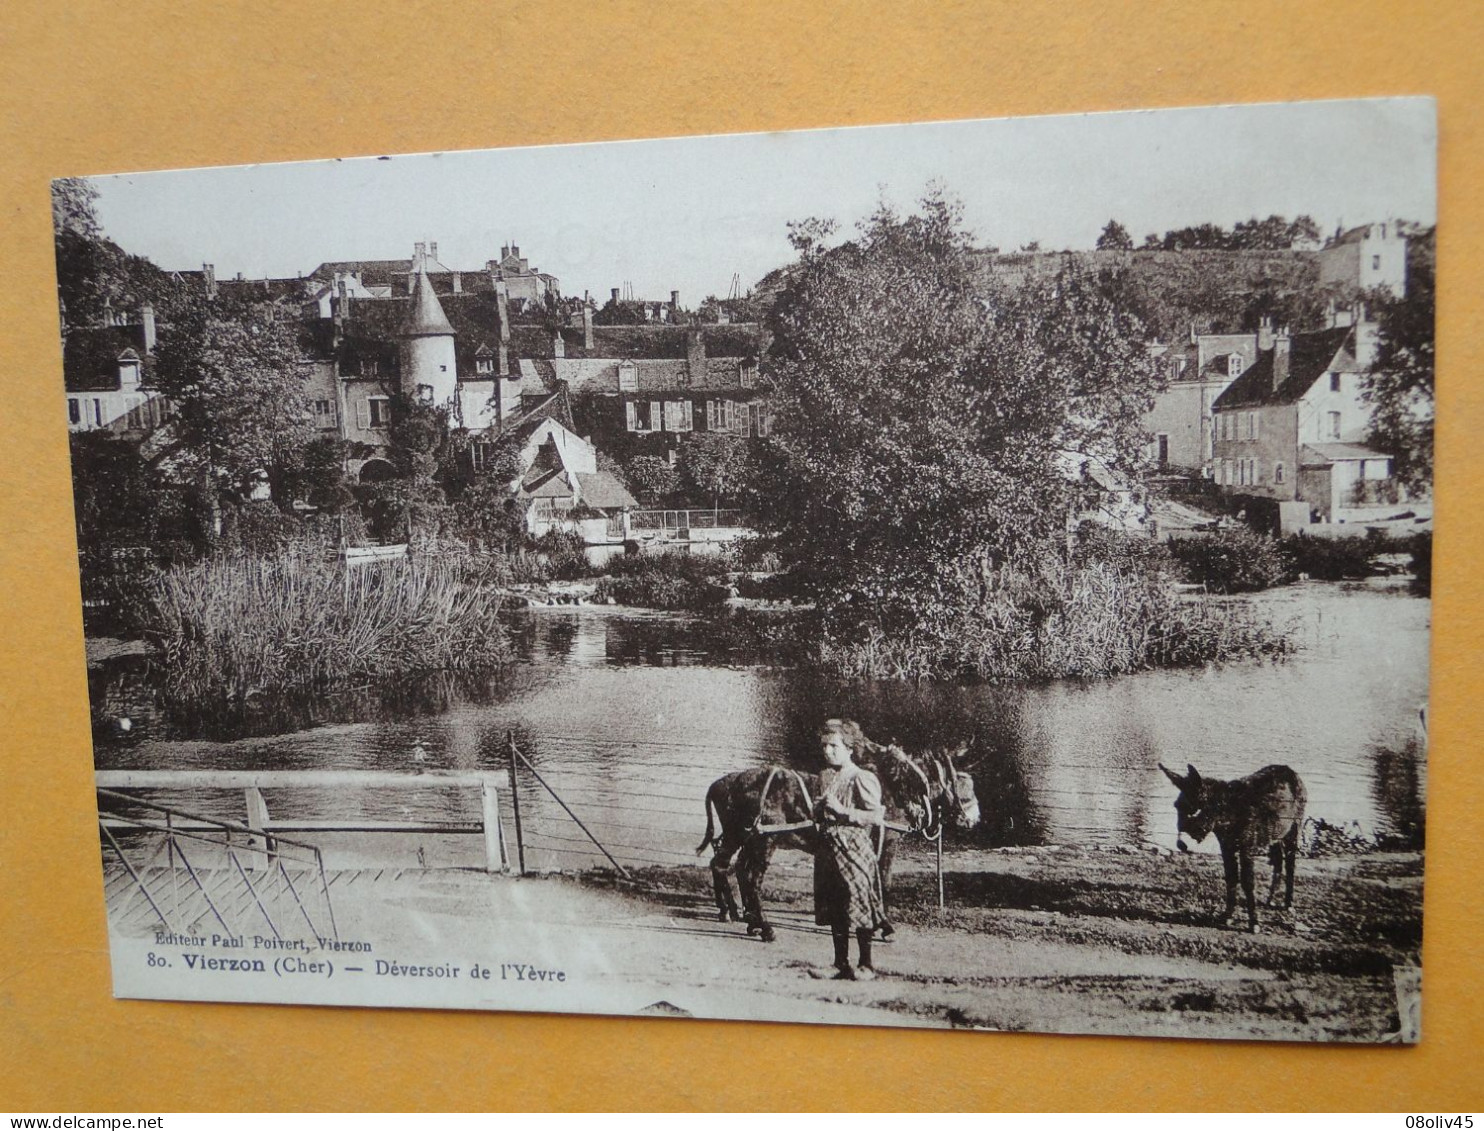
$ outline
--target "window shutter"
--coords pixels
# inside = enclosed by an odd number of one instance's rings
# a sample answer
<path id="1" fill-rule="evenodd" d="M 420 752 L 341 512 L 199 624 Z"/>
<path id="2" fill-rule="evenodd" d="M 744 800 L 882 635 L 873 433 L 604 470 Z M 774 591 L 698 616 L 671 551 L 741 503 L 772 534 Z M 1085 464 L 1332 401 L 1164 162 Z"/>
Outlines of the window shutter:
<path id="1" fill-rule="evenodd" d="M 687 399 L 681 402 L 681 431 L 688 432 L 693 431 L 694 419 L 694 411 L 693 402 Z"/>
<path id="2" fill-rule="evenodd" d="M 1260 412 L 1253 412 L 1253 440 L 1260 439 L 1261 423 L 1261 417 Z"/>
<path id="3" fill-rule="evenodd" d="M 650 410 L 649 429 L 653 431 L 660 431 L 663 429 L 662 402 L 656 401 L 650 401 Z"/>
<path id="4" fill-rule="evenodd" d="M 369 429 L 370 423 L 370 411 L 369 402 L 363 400 L 357 403 L 357 425 L 360 430 L 365 430 Z"/>
<path id="5" fill-rule="evenodd" d="M 635 402 L 631 401 L 625 401 L 627 431 L 634 432 L 638 430 L 637 417 L 637 407 Z"/>

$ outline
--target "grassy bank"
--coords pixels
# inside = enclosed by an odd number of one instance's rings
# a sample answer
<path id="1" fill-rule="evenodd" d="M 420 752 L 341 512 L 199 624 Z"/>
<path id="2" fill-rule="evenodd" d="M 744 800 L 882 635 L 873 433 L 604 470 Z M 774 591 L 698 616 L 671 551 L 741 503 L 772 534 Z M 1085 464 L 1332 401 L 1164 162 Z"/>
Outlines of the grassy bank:
<path id="1" fill-rule="evenodd" d="M 464 671 L 492 667 L 510 658 L 498 617 L 499 603 L 485 591 L 462 584 L 457 564 L 417 559 L 351 569 L 322 557 L 288 553 L 269 557 L 218 557 L 158 574 L 147 587 L 142 618 L 146 635 L 157 645 L 163 658 L 164 690 L 171 701 L 188 704 L 235 703 L 263 694 L 321 689 L 439 671 Z"/>

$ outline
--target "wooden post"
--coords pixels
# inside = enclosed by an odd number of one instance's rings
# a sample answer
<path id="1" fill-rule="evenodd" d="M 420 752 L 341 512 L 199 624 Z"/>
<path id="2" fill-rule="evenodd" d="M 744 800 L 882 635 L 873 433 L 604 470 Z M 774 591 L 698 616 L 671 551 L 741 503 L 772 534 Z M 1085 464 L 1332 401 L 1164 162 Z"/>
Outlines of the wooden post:
<path id="1" fill-rule="evenodd" d="M 263 847 L 261 861 L 255 851 L 250 857 L 250 864 L 252 871 L 271 869 L 273 843 L 271 837 L 265 832 L 269 819 L 268 810 L 260 789 L 252 785 L 245 790 L 248 826 L 256 833 L 261 834 Z"/>
<path id="2" fill-rule="evenodd" d="M 512 730 L 507 734 L 508 744 L 509 768 L 510 784 L 517 846 L 518 874 L 524 876 L 526 871 L 521 813 L 516 775 L 517 751 Z"/>
<path id="3" fill-rule="evenodd" d="M 484 837 L 487 872 L 508 871 L 508 863 L 505 854 L 498 804 L 497 789 L 493 781 L 484 781 L 481 786 Z"/>
<path id="4" fill-rule="evenodd" d="M 943 871 L 943 831 L 940 827 L 936 843 L 936 865 L 938 900 L 938 907 L 940 911 L 944 911 L 946 907 Z"/>

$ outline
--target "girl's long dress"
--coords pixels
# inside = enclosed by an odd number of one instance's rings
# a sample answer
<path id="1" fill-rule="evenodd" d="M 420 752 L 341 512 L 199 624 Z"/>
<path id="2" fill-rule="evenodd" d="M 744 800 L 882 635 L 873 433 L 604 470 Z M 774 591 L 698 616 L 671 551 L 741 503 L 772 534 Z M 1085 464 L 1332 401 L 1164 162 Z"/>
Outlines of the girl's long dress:
<path id="1" fill-rule="evenodd" d="M 875 928 L 885 920 L 874 828 L 851 824 L 830 823 L 821 830 L 819 849 L 816 853 L 814 875 L 816 923 L 834 928 Z M 874 773 L 852 765 L 824 778 L 822 798 L 832 798 L 848 809 L 882 812 L 881 785 Z"/>

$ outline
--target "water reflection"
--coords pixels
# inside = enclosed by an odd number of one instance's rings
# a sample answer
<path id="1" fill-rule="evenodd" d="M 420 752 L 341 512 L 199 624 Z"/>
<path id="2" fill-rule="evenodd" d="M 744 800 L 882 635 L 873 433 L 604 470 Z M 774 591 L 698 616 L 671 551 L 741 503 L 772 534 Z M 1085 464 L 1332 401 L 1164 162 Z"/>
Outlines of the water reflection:
<path id="1" fill-rule="evenodd" d="M 505 769 L 511 740 L 622 860 L 673 863 L 690 860 L 705 823 L 702 801 L 708 783 L 731 769 L 780 762 L 814 769 L 814 728 L 831 714 L 856 716 L 874 736 L 915 746 L 969 743 L 985 820 L 975 839 L 989 844 L 1174 844 L 1173 792 L 1156 763 L 1228 778 L 1276 761 L 1290 764 L 1306 779 L 1312 816 L 1417 842 L 1422 831 L 1425 763 L 1413 737 L 1416 706 L 1426 696 L 1428 602 L 1373 589 L 1346 590 L 1316 583 L 1260 597 L 1274 616 L 1297 621 L 1305 649 L 1291 661 L 1139 675 L 1106 682 L 1003 687 L 877 682 L 840 683 L 784 664 L 764 633 L 729 621 L 602 609 L 540 610 L 513 622 L 518 663 L 493 678 L 410 681 L 400 688 L 277 707 L 253 720 L 220 721 L 204 733 L 160 718 L 150 699 L 148 666 L 134 660 L 92 680 L 100 767 L 412 769 L 411 746 L 421 738 L 431 769 Z M 590 863 L 594 851 L 545 791 L 522 771 L 522 805 L 531 851 L 544 866 Z M 433 789 L 332 799 L 336 816 L 471 818 L 477 813 L 477 797 Z M 268 798 L 272 812 L 311 815 L 331 799 L 306 795 Z M 178 798 L 177 804 L 233 808 L 238 799 Z M 110 721 L 126 712 L 139 723 L 126 736 Z"/>

